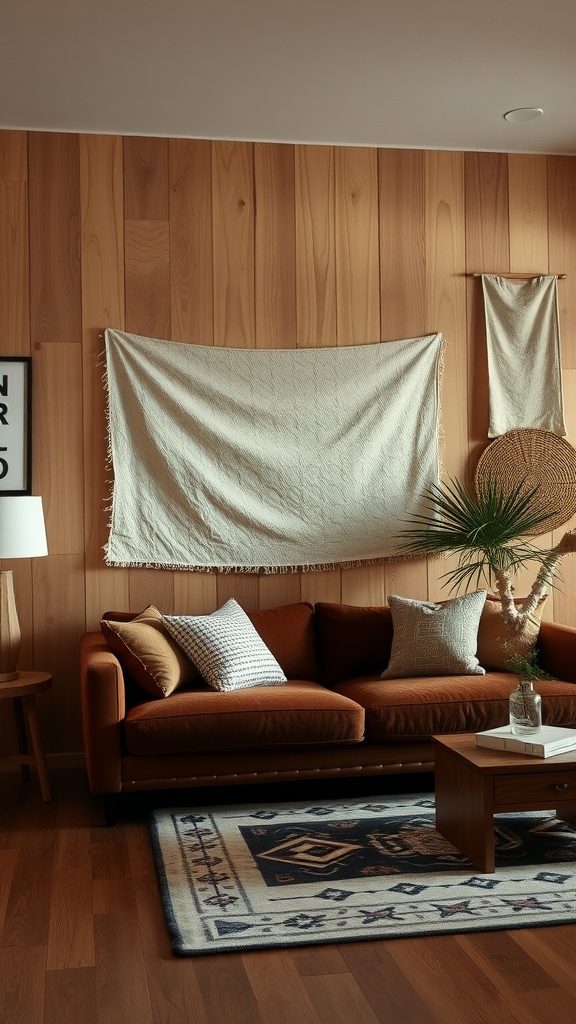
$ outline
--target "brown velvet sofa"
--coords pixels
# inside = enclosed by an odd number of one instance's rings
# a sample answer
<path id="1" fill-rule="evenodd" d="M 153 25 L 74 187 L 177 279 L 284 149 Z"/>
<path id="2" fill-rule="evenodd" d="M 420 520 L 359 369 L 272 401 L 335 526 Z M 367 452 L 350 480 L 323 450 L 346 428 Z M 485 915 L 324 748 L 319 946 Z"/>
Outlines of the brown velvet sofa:
<path id="1" fill-rule="evenodd" d="M 370 608 L 323 603 L 301 603 L 270 610 L 248 612 L 251 621 L 288 676 L 288 683 L 218 693 L 199 680 L 163 699 L 155 699 L 138 687 L 99 631 L 84 634 L 81 645 L 81 698 L 86 762 L 90 789 L 96 795 L 164 789 L 433 771 L 432 735 L 483 730 L 500 726 L 508 721 L 508 697 L 517 680 L 506 671 L 487 671 L 485 675 L 441 676 L 381 680 L 380 674 L 389 661 L 393 631 L 389 607 Z M 576 727 L 576 628 L 543 622 L 538 642 L 541 664 L 560 681 L 538 681 L 545 724 Z M 107 613 L 106 619 L 130 620 L 129 614 Z"/>

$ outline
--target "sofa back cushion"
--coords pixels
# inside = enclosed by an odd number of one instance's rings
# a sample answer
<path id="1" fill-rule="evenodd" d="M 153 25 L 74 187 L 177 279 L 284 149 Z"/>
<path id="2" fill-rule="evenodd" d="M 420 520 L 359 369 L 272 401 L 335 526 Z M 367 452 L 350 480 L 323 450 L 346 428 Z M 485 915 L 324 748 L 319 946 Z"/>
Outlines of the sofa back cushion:
<path id="1" fill-rule="evenodd" d="M 364 607 L 321 602 L 315 605 L 317 653 L 321 681 L 326 685 L 332 686 L 343 680 L 358 676 L 379 675 L 387 667 L 390 657 L 393 630 L 390 607 Z"/>
<path id="2" fill-rule="evenodd" d="M 314 631 L 314 610 L 312 605 L 306 602 L 302 602 L 270 609 L 256 610 L 247 612 L 249 618 L 264 642 L 279 663 L 288 679 L 317 681 L 319 676 L 316 657 Z"/>

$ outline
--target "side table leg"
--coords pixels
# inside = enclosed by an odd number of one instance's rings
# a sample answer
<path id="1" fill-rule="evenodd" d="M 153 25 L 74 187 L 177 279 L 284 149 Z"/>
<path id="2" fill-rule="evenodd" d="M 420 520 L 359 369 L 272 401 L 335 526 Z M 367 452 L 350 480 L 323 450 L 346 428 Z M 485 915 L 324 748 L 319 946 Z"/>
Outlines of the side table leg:
<path id="1" fill-rule="evenodd" d="M 47 768 L 40 734 L 35 696 L 34 693 L 21 697 L 25 721 L 38 773 L 42 795 L 45 801 L 51 801 L 51 794 L 48 779 Z"/>
<path id="2" fill-rule="evenodd" d="M 13 705 L 16 728 L 19 754 L 26 756 L 29 752 L 29 748 L 28 744 L 21 697 L 13 697 Z M 21 764 L 21 775 L 23 780 L 27 782 L 30 780 L 30 769 L 28 764 Z"/>

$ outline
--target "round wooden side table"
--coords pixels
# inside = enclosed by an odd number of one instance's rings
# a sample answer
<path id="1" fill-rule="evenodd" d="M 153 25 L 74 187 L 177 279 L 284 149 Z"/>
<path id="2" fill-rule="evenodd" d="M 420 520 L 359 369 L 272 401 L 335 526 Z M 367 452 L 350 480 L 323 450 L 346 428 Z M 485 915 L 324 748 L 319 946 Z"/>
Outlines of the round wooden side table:
<path id="1" fill-rule="evenodd" d="M 21 764 L 23 778 L 29 780 L 29 766 L 35 766 L 38 774 L 42 795 L 45 801 L 51 800 L 45 757 L 39 727 L 36 703 L 36 694 L 50 688 L 52 684 L 52 677 L 50 673 L 33 671 L 21 671 L 16 679 L 0 682 L 0 699 L 12 699 L 14 708 L 18 737 L 19 753 L 14 755 L 0 755 L 0 763 Z"/>

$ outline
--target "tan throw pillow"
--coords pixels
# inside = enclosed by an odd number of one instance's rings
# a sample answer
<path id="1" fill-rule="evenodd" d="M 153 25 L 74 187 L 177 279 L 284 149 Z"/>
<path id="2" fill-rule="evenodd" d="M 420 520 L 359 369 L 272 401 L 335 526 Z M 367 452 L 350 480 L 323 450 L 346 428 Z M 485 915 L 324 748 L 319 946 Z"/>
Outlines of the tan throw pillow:
<path id="1" fill-rule="evenodd" d="M 489 595 L 482 612 L 478 633 L 478 646 L 477 655 L 480 663 L 485 669 L 506 671 L 506 661 L 514 654 L 529 656 L 535 649 L 539 635 L 541 620 L 547 595 L 540 600 L 535 610 L 528 618 L 522 633 L 518 633 L 506 625 L 502 617 L 502 608 L 500 600 Z M 524 599 L 516 599 L 515 604 L 521 605 Z"/>
<path id="2" fill-rule="evenodd" d="M 218 610 L 208 615 L 196 616 L 164 616 L 164 621 L 168 630 L 196 666 L 209 686 L 214 689 L 224 691 L 251 687 L 284 684 L 287 680 L 283 670 L 260 636 L 246 613 L 234 599 L 230 599 Z"/>
<path id="3" fill-rule="evenodd" d="M 151 605 L 132 620 L 123 622 L 110 619 L 101 621 L 101 627 L 108 644 L 117 656 L 124 671 L 147 692 L 157 698 L 167 697 L 177 689 L 198 681 L 198 674 L 193 665 L 178 645 L 169 635 L 163 623 L 161 613 L 155 606 Z"/>
<path id="4" fill-rule="evenodd" d="M 394 631 L 389 665 L 381 675 L 381 679 L 427 676 L 469 674 L 484 674 L 485 670 L 480 664 L 476 656 L 478 629 L 482 610 L 486 597 L 486 591 L 477 591 L 440 604 L 411 600 L 396 596 L 389 596 Z"/>

